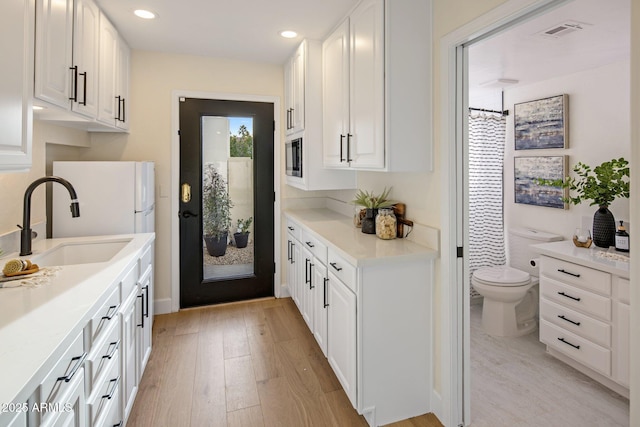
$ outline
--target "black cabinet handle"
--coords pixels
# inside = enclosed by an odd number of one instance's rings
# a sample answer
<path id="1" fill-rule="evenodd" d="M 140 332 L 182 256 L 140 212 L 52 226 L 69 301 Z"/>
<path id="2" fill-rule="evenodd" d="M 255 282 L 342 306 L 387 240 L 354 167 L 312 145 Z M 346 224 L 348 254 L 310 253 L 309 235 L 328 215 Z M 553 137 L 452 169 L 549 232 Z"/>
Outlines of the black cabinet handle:
<path id="1" fill-rule="evenodd" d="M 116 314 L 120 305 L 118 304 L 119 305 L 114 305 L 110 306 L 106 314 L 106 315 L 101 318 L 103 320 L 111 320 Z"/>
<path id="2" fill-rule="evenodd" d="M 122 427 L 123 423 L 123 420 L 119 420 L 121 421 L 119 422 L 118 423 L 113 425 L 113 427 Z"/>
<path id="3" fill-rule="evenodd" d="M 295 229 L 295 228 L 291 226 L 287 226 L 287 227 L 290 231 L 294 231 Z"/>
<path id="4" fill-rule="evenodd" d="M 141 310 L 140 308 L 141 316 L 141 323 L 136 326 L 143 328 L 144 328 L 144 308 L 143 310 L 144 304 L 144 293 L 142 293 L 136 296 L 141 299 Z"/>
<path id="5" fill-rule="evenodd" d="M 560 341 L 576 349 L 580 349 L 580 345 L 576 345 L 569 342 L 563 338 L 556 338 Z"/>
<path id="6" fill-rule="evenodd" d="M 349 133 L 347 135 L 347 157 L 346 161 L 348 162 L 352 162 L 353 160 L 351 158 L 350 141 L 353 135 Z"/>
<path id="7" fill-rule="evenodd" d="M 306 245 L 311 248 L 315 247 L 315 246 L 312 242 L 308 241 L 304 243 L 306 244 Z"/>
<path id="8" fill-rule="evenodd" d="M 292 243 L 289 239 L 288 241 L 287 256 L 287 260 L 290 261 L 291 261 L 292 257 L 291 253 L 292 253 L 291 247 L 291 243 Z"/>
<path id="9" fill-rule="evenodd" d="M 78 67 L 76 66 L 74 66 L 69 68 L 72 72 L 72 95 L 69 99 L 72 101 L 77 102 L 78 81 Z"/>
<path id="10" fill-rule="evenodd" d="M 79 73 L 80 76 L 83 76 L 83 90 L 84 94 L 83 101 L 78 103 L 81 103 L 79 104 L 86 106 L 87 94 L 87 72 L 82 72 L 84 73 Z"/>
<path id="11" fill-rule="evenodd" d="M 120 380 L 120 376 L 117 377 L 109 381 L 110 384 L 113 383 L 113 387 L 110 392 L 106 394 L 101 396 L 102 399 L 106 399 L 111 400 L 118 388 L 118 384 Z"/>
<path id="12" fill-rule="evenodd" d="M 148 318 L 149 316 L 149 285 L 147 285 L 142 288 L 144 290 L 145 294 L 145 310 L 144 317 Z"/>
<path id="13" fill-rule="evenodd" d="M 121 121 L 121 98 L 120 96 L 116 96 L 115 98 L 117 101 L 117 113 L 116 120 Z"/>
<path id="14" fill-rule="evenodd" d="M 311 259 L 305 258 L 305 284 L 308 283 L 310 283 L 309 274 L 309 270 L 310 260 Z"/>
<path id="15" fill-rule="evenodd" d="M 342 269 L 341 267 L 337 267 L 337 263 L 333 262 L 331 262 L 330 265 L 337 271 L 341 271 Z"/>
<path id="16" fill-rule="evenodd" d="M 291 120 L 290 121 L 290 129 L 293 129 L 295 127 L 293 119 L 295 119 L 294 118 L 293 114 L 295 109 L 293 108 L 291 108 L 290 111 Z"/>
<path id="17" fill-rule="evenodd" d="M 126 100 L 123 96 L 121 99 L 122 103 L 122 119 L 119 121 L 124 122 L 126 121 Z"/>
<path id="18" fill-rule="evenodd" d="M 311 290 L 315 288 L 315 287 L 313 284 L 313 269 L 314 265 L 315 264 L 311 263 L 309 265 L 309 289 Z"/>
<path id="19" fill-rule="evenodd" d="M 579 278 L 580 276 L 580 274 L 573 273 L 566 271 L 563 269 L 558 269 L 557 271 L 574 277 Z"/>
<path id="20" fill-rule="evenodd" d="M 112 358 L 115 354 L 118 349 L 120 344 L 120 340 L 118 340 L 118 341 L 110 343 L 110 347 L 113 346 L 111 352 L 108 353 L 102 356 L 102 359 L 106 359 L 104 358 L 111 360 Z"/>
<path id="21" fill-rule="evenodd" d="M 295 243 L 293 242 L 291 242 L 291 264 L 295 263 L 294 252 L 293 250 L 295 246 Z"/>
<path id="22" fill-rule="evenodd" d="M 576 301 L 580 301 L 581 299 L 582 298 L 576 297 L 574 297 L 565 293 L 566 292 L 556 292 L 560 295 L 573 300 Z"/>
<path id="23" fill-rule="evenodd" d="M 568 322 L 577 326 L 580 326 L 581 322 L 576 322 L 571 320 L 567 318 L 563 315 L 558 315 L 557 317 Z"/>
<path id="24" fill-rule="evenodd" d="M 72 361 L 76 360 L 77 361 L 76 365 L 72 368 L 68 375 L 60 377 L 57 378 L 57 381 L 62 381 L 69 382 L 84 363 L 85 360 L 88 354 L 89 353 L 85 352 L 80 356 L 74 357 L 71 359 Z"/>
<path id="25" fill-rule="evenodd" d="M 345 161 L 344 157 L 343 156 L 343 141 L 346 135 L 340 134 L 340 161 L 341 163 Z"/>
<path id="26" fill-rule="evenodd" d="M 327 301 L 327 284 L 329 280 L 328 278 L 324 278 L 323 282 L 324 286 L 324 291 L 323 296 L 324 302 L 323 300 L 324 306 L 324 308 L 328 307 L 329 305 Z"/>

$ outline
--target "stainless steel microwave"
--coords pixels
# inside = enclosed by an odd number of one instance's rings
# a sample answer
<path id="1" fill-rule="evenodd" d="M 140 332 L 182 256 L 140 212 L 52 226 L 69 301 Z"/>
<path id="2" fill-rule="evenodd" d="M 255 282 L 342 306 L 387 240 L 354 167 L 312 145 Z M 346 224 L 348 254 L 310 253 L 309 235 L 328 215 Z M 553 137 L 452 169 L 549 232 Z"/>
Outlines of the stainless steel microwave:
<path id="1" fill-rule="evenodd" d="M 285 163 L 286 175 L 291 176 L 298 177 L 302 177 L 303 170 L 302 169 L 302 138 L 296 138 L 286 142 L 286 159 Z"/>

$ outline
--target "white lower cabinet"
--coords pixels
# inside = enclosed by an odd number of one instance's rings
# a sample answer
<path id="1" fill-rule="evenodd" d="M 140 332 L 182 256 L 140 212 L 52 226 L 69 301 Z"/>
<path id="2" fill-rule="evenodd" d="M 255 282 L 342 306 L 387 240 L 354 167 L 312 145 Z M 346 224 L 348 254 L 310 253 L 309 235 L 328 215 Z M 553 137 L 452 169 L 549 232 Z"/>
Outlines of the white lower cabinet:
<path id="1" fill-rule="evenodd" d="M 122 406 L 124 418 L 127 419 L 133 406 L 137 390 L 138 379 L 136 350 L 137 350 L 136 334 L 138 314 L 137 309 L 137 291 L 133 291 L 127 298 L 123 304 L 121 313 L 122 335 L 122 382 L 123 386 L 122 391 Z"/>
<path id="2" fill-rule="evenodd" d="M 84 375 L 83 368 L 80 368 L 70 381 L 66 385 L 67 390 L 59 402 L 64 406 L 59 407 L 60 409 L 55 412 L 51 412 L 51 416 L 45 421 L 40 424 L 43 427 L 83 427 L 89 425 L 86 421 L 86 408 L 84 384 Z"/>
<path id="3" fill-rule="evenodd" d="M 8 427 L 27 427 L 28 419 L 26 410 L 20 410 L 16 412 L 8 412 L 4 414 L 0 415 L 0 425 L 5 425 Z M 19 406 L 26 405 L 28 408 L 28 403 L 24 402 L 19 404 Z"/>
<path id="4" fill-rule="evenodd" d="M 327 358 L 353 406 L 357 408 L 356 393 L 356 382 L 357 378 L 356 367 L 356 350 L 357 346 L 356 325 L 356 295 L 333 274 L 329 272 L 327 296 L 328 303 L 327 318 Z"/>
<path id="5" fill-rule="evenodd" d="M 328 334 L 328 276 L 326 266 L 318 262 L 312 266 L 312 274 L 313 290 L 312 294 L 313 302 L 313 335 L 326 358 L 328 346 L 327 340 Z"/>
<path id="6" fill-rule="evenodd" d="M 301 245 L 302 246 L 301 255 L 301 261 L 298 265 L 302 270 L 299 274 L 301 286 L 300 287 L 300 292 L 304 295 L 301 299 L 300 311 L 304 320 L 311 331 L 314 331 L 314 317 L 313 312 L 314 308 L 313 291 L 312 272 L 314 265 L 314 257 L 308 249 Z"/>

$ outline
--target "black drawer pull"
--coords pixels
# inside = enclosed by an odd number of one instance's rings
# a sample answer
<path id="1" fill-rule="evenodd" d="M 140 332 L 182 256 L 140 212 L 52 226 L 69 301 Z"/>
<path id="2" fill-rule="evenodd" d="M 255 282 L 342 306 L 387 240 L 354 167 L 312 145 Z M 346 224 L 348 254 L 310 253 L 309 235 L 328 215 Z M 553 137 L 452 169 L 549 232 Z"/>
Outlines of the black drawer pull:
<path id="1" fill-rule="evenodd" d="M 113 425 L 113 427 L 122 427 L 123 423 L 123 420 L 119 420 L 121 421 L 119 422 L 118 423 Z"/>
<path id="2" fill-rule="evenodd" d="M 557 317 L 568 322 L 573 324 L 577 326 L 580 326 L 581 322 L 576 322 L 571 320 L 567 318 L 563 315 L 558 315 Z"/>
<path id="3" fill-rule="evenodd" d="M 315 246 L 312 242 L 308 241 L 306 242 L 305 242 L 307 246 L 311 248 L 315 247 Z"/>
<path id="4" fill-rule="evenodd" d="M 77 360 L 77 362 L 68 375 L 57 378 L 57 381 L 62 381 L 69 382 L 80 368 L 82 367 L 87 356 L 87 355 L 86 351 L 80 356 L 71 358 L 72 361 Z"/>
<path id="5" fill-rule="evenodd" d="M 566 292 L 556 292 L 560 295 L 573 300 L 577 301 L 581 301 L 581 298 L 579 297 L 574 297 L 565 293 Z"/>
<path id="6" fill-rule="evenodd" d="M 106 399 L 111 400 L 114 395 L 118 389 L 118 384 L 120 380 L 120 376 L 110 380 L 109 383 L 114 383 L 114 385 L 111 391 L 106 394 L 101 396 L 102 399 Z"/>
<path id="7" fill-rule="evenodd" d="M 311 263 L 309 265 L 309 288 L 310 290 L 315 288 L 315 286 L 313 284 L 313 268 L 315 264 Z"/>
<path id="8" fill-rule="evenodd" d="M 556 338 L 560 341 L 576 349 L 580 349 L 580 345 L 576 345 L 571 343 L 567 341 L 563 338 Z"/>
<path id="9" fill-rule="evenodd" d="M 574 277 L 579 278 L 580 276 L 580 274 L 572 273 L 567 271 L 563 269 L 558 269 L 557 271 Z"/>
<path id="10" fill-rule="evenodd" d="M 102 317 L 103 320 L 110 320 L 114 317 L 118 310 L 119 306 L 119 304 L 117 305 L 113 306 L 110 306 L 105 316 Z"/>
<path id="11" fill-rule="evenodd" d="M 305 258 L 305 284 L 308 283 L 310 283 L 310 260 L 309 258 Z"/>
<path id="12" fill-rule="evenodd" d="M 331 262 L 330 265 L 337 271 L 341 271 L 342 269 L 341 267 L 337 267 L 337 263 L 333 262 Z"/>
<path id="13" fill-rule="evenodd" d="M 287 226 L 287 227 L 290 231 L 294 231 L 295 229 L 295 228 L 291 226 Z"/>
<path id="14" fill-rule="evenodd" d="M 328 278 L 325 278 L 323 279 L 324 289 L 323 297 L 324 301 L 324 308 L 328 307 L 329 305 L 327 301 L 327 284 L 329 280 Z"/>
<path id="15" fill-rule="evenodd" d="M 119 348 L 120 340 L 118 340 L 118 341 L 110 343 L 110 347 L 113 346 L 111 352 L 102 356 L 102 359 L 106 359 L 105 358 L 110 360 L 114 356 L 118 349 Z"/>

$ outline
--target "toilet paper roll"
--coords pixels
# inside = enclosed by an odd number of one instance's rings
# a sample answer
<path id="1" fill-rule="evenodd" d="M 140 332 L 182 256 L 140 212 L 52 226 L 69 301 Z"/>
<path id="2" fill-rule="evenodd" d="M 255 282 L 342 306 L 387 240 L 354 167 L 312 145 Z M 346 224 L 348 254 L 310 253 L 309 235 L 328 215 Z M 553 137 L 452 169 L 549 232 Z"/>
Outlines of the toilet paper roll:
<path id="1" fill-rule="evenodd" d="M 540 259 L 538 258 L 533 258 L 535 259 L 531 259 L 529 262 L 531 266 L 531 267 L 536 268 L 539 266 Z"/>

